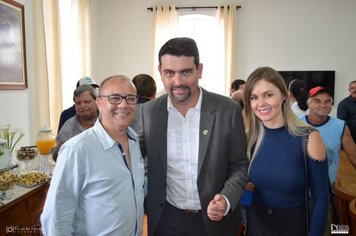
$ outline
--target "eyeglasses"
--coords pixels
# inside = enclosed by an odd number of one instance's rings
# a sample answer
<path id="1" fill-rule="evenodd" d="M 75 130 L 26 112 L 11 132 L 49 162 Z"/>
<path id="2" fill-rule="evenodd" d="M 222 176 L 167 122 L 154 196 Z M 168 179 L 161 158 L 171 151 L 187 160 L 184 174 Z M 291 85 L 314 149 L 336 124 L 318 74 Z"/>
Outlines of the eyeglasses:
<path id="1" fill-rule="evenodd" d="M 136 95 L 130 95 L 124 96 L 117 94 L 114 94 L 110 95 L 101 95 L 98 97 L 106 97 L 110 103 L 111 104 L 120 104 L 123 100 L 124 98 L 126 101 L 126 103 L 130 105 L 137 104 L 138 98 Z"/>

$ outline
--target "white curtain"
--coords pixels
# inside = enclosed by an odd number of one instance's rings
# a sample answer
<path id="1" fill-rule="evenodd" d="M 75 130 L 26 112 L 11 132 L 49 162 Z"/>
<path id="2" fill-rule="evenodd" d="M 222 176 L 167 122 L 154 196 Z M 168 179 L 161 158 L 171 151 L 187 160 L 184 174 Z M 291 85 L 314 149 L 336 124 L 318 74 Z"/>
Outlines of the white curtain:
<path id="1" fill-rule="evenodd" d="M 36 130 L 45 125 L 49 125 L 55 131 L 57 128 L 59 117 L 62 108 L 61 91 L 61 76 L 60 45 L 60 35 L 58 9 L 58 1 L 43 0 L 41 1 L 34 1 L 35 21 L 36 27 L 34 27 L 35 31 L 35 57 L 34 57 L 36 68 L 35 67 L 36 109 L 37 118 L 36 121 Z"/>
<path id="2" fill-rule="evenodd" d="M 37 130 L 44 125 L 49 125 L 56 132 L 58 125 L 59 117 L 63 109 L 62 97 L 67 98 L 72 105 L 72 96 L 77 80 L 86 75 L 91 75 L 90 32 L 90 16 L 89 12 L 90 0 L 74 0 L 68 1 L 54 0 L 43 0 L 39 1 L 34 1 L 35 21 L 35 35 L 36 39 L 35 46 L 35 62 L 36 67 L 35 71 L 36 79 L 35 85 L 36 89 L 36 113 L 38 116 L 36 120 Z"/>
<path id="3" fill-rule="evenodd" d="M 172 38 L 177 37 L 177 33 L 178 15 L 175 6 L 157 6 L 153 8 L 153 23 L 154 27 L 153 38 L 153 67 L 152 74 L 154 78 L 157 82 L 157 92 L 159 93 L 163 91 L 163 86 L 160 82 L 160 76 L 158 70 L 158 64 L 159 66 L 158 58 L 158 54 L 160 49 L 165 42 Z"/>
<path id="4" fill-rule="evenodd" d="M 90 0 L 65 0 L 67 1 L 57 0 L 59 2 L 61 34 L 61 53 L 62 75 L 62 85 L 64 89 L 62 93 L 64 109 L 67 108 L 73 104 L 72 97 L 73 91 L 78 80 L 83 77 L 86 76 L 92 77 L 91 52 L 91 43 L 90 36 L 91 32 L 90 25 Z"/>
<path id="5" fill-rule="evenodd" d="M 228 95 L 231 82 L 235 79 L 236 51 L 236 14 L 237 9 L 235 4 L 230 4 L 228 5 L 219 5 L 217 10 L 216 17 L 219 23 L 219 32 L 215 32 L 220 35 L 220 40 L 223 50 L 222 54 L 223 66 L 221 76 L 221 81 L 224 85 L 224 93 Z M 155 79 L 159 81 L 159 74 L 157 70 L 158 64 L 158 53 L 161 46 L 169 39 L 178 36 L 178 13 L 174 6 L 158 6 L 153 8 L 154 18 L 154 41 L 153 49 L 154 47 L 153 56 L 153 74 Z M 162 87 L 162 83 L 157 83 L 157 85 Z M 160 87 L 158 87 L 158 94 L 160 91 Z M 196 14 L 194 11 L 192 14 Z"/>
<path id="6" fill-rule="evenodd" d="M 229 89 L 232 82 L 235 78 L 236 53 L 236 20 L 237 10 L 235 4 L 228 5 L 219 5 L 217 13 L 217 18 L 219 19 L 221 32 L 223 40 L 224 50 L 224 72 L 225 94 L 229 94 Z"/>

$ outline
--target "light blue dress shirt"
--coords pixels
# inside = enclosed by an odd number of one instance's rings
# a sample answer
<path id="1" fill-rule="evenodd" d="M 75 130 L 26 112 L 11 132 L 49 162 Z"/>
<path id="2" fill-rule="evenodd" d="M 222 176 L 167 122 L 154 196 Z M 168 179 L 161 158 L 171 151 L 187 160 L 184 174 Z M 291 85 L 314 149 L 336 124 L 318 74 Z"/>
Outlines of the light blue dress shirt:
<path id="1" fill-rule="evenodd" d="M 43 234 L 51 236 L 60 235 L 84 235 L 88 236 L 111 235 L 142 235 L 144 190 L 144 166 L 136 133 L 130 127 L 128 131 L 131 162 L 131 171 L 127 168 L 118 145 L 106 132 L 98 120 L 94 126 L 69 140 L 61 148 L 51 182 L 41 219 Z"/>

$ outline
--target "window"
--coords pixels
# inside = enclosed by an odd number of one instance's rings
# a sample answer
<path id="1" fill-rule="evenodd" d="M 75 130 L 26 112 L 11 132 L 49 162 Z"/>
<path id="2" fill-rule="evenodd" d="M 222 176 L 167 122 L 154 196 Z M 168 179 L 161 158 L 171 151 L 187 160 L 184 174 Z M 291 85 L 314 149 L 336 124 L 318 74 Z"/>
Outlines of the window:
<path id="1" fill-rule="evenodd" d="M 205 11 L 199 11 L 199 14 L 191 14 L 191 11 L 187 12 L 179 11 L 178 30 L 178 35 L 181 37 L 189 37 L 194 39 L 198 46 L 200 54 L 200 61 L 203 65 L 203 74 L 199 84 L 205 89 L 209 91 L 221 94 L 225 93 L 225 86 L 223 74 L 223 45 L 219 30 L 219 24 L 216 17 L 216 10 L 207 10 Z"/>

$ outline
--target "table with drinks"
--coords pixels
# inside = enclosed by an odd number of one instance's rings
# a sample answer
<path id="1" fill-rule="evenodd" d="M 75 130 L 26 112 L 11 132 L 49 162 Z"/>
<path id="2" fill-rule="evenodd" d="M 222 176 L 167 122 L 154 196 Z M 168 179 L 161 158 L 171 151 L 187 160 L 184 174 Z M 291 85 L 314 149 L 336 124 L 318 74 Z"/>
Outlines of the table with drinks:
<path id="1" fill-rule="evenodd" d="M 30 146 L 22 147 L 16 151 L 16 163 L 6 168 L 0 170 L 0 174 L 6 174 L 10 181 L 7 185 L 3 185 L 0 194 L 0 235 L 13 234 L 18 235 L 41 235 L 40 224 L 40 217 L 46 197 L 49 186 L 50 179 L 54 169 L 55 163 L 52 158 L 52 153 L 55 146 L 55 138 L 50 128 L 46 126 L 39 130 L 36 140 L 36 145 Z"/>

